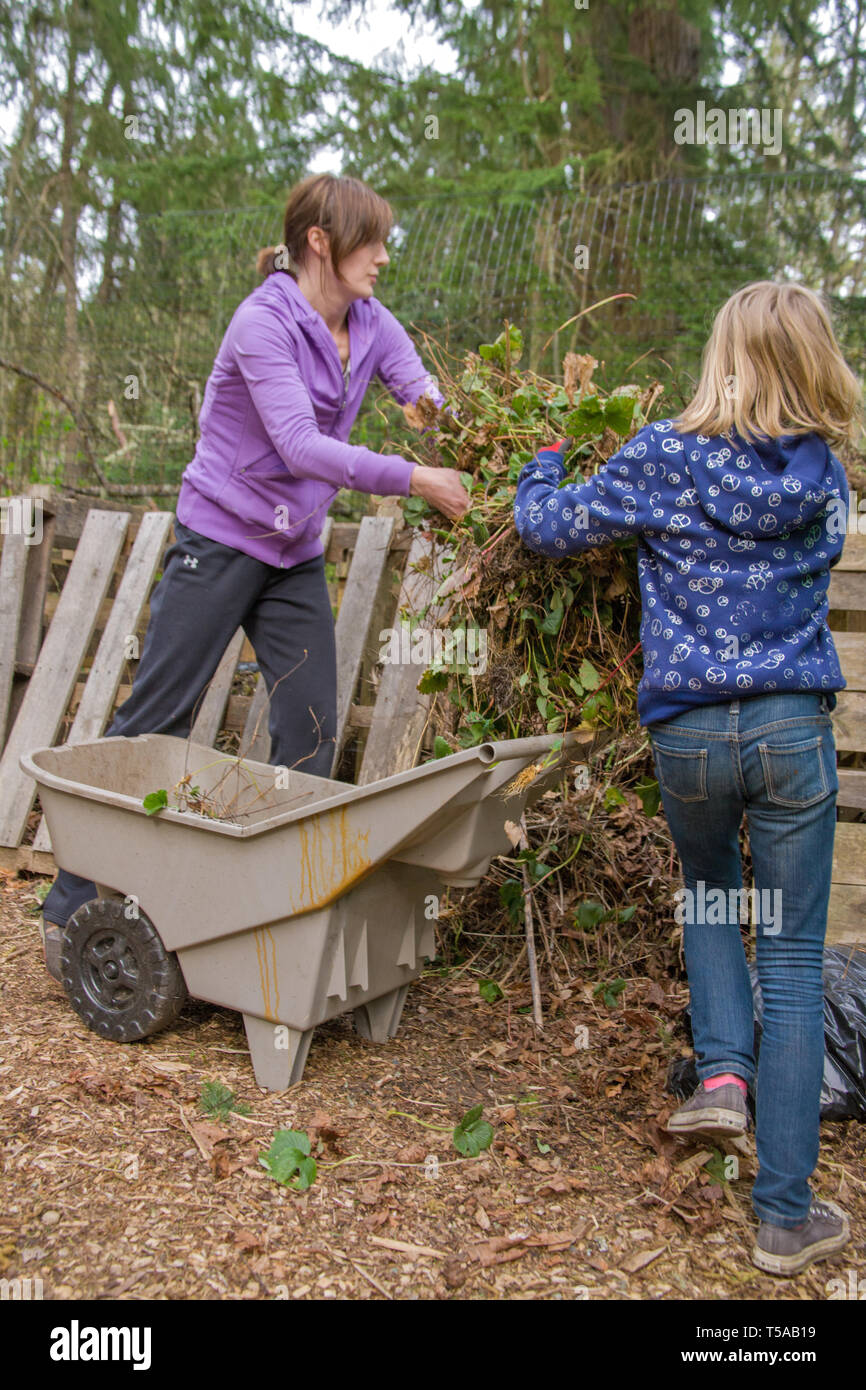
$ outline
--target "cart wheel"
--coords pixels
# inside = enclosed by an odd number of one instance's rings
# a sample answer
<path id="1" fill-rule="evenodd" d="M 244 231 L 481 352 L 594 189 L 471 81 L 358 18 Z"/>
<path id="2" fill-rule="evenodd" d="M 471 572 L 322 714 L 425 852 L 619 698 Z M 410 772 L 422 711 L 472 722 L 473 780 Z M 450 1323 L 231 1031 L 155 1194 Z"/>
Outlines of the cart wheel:
<path id="1" fill-rule="evenodd" d="M 92 1031 L 117 1042 L 137 1041 L 170 1025 L 178 1015 L 188 992 L 175 953 L 167 953 L 154 926 L 142 913 L 131 919 L 126 916 L 123 903 L 115 899 L 99 898 L 86 903 L 69 918 L 64 934 L 61 961 L 61 979 L 72 1006 Z"/>

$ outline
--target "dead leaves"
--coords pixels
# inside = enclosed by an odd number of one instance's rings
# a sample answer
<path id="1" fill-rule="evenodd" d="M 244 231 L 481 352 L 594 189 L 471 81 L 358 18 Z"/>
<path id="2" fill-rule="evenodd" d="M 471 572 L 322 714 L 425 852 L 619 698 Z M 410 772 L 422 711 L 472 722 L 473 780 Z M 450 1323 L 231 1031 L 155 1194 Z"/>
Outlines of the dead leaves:
<path id="1" fill-rule="evenodd" d="M 386 1168 L 378 1175 L 362 1182 L 359 1186 L 356 1193 L 356 1199 L 365 1205 L 377 1205 L 381 1198 L 383 1186 L 401 1181 L 396 1173 Z"/>
<path id="2" fill-rule="evenodd" d="M 619 1266 L 620 1270 L 628 1274 L 635 1274 L 649 1265 L 667 1250 L 667 1245 L 662 1245 L 655 1249 L 643 1252 L 639 1251 L 625 1259 Z"/>
<path id="3" fill-rule="evenodd" d="M 397 1154 L 397 1161 L 408 1164 L 423 1164 L 428 1154 L 428 1149 L 423 1145 L 419 1143 L 413 1143 L 399 1150 Z"/>
<path id="4" fill-rule="evenodd" d="M 335 1121 L 330 1114 L 318 1108 L 314 1113 L 313 1119 L 306 1128 L 313 1148 L 320 1140 L 323 1145 L 329 1145 L 339 1156 L 343 1151 L 343 1146 L 341 1142 L 347 1133 L 346 1127 Z"/>
<path id="5" fill-rule="evenodd" d="M 528 848 L 529 842 L 524 828 L 520 825 L 507 819 L 504 823 L 505 832 L 514 849 L 521 850 Z"/>
<path id="6" fill-rule="evenodd" d="M 120 1075 L 107 1071 L 99 1071 L 80 1066 L 67 1073 L 66 1081 L 74 1086 L 79 1096 L 94 1098 L 106 1104 L 112 1104 L 122 1101 L 132 1101 L 135 1097 L 135 1090 L 124 1081 Z"/>
<path id="7" fill-rule="evenodd" d="M 592 385 L 592 377 L 599 364 L 597 359 L 588 354 L 577 354 L 573 352 L 567 352 L 563 359 L 563 385 L 570 405 L 573 405 L 575 392 L 579 386 L 582 396 Z"/>
<path id="8" fill-rule="evenodd" d="M 589 1185 L 586 1181 L 569 1174 L 557 1173 L 547 1178 L 538 1188 L 537 1191 L 539 1196 L 564 1194 L 573 1191 L 584 1191 L 588 1189 Z"/>
<path id="9" fill-rule="evenodd" d="M 441 600 L 451 595 L 456 595 L 458 600 L 468 602 L 477 597 L 481 582 L 480 567 L 480 558 L 457 567 L 443 581 L 439 587 L 435 596 L 437 600 Z"/>
<path id="10" fill-rule="evenodd" d="M 193 1121 L 186 1126 L 203 1156 L 208 1160 L 212 1158 L 216 1144 L 231 1137 L 230 1131 L 216 1123 L 208 1121 Z"/>
<path id="11" fill-rule="evenodd" d="M 511 1262 L 521 1258 L 531 1250 L 564 1251 L 584 1238 L 591 1224 L 588 1220 L 565 1232 L 523 1232 L 491 1238 L 475 1245 L 469 1255 L 485 1268 Z"/>
<path id="12" fill-rule="evenodd" d="M 370 1236 L 370 1243 L 391 1250 L 397 1251 L 409 1256 L 420 1257 L 426 1256 L 438 1259 L 445 1258 L 447 1252 L 426 1246 L 403 1241 L 398 1239 Z"/>
<path id="13" fill-rule="evenodd" d="M 412 428 L 420 431 L 434 424 L 439 418 L 440 410 L 435 401 L 429 396 L 424 394 L 413 403 L 403 405 L 402 410 L 407 424 Z"/>
<path id="14" fill-rule="evenodd" d="M 660 1116 L 647 1119 L 639 1133 L 625 1123 L 619 1126 L 639 1142 L 653 1147 L 656 1156 L 641 1166 L 640 1176 L 647 1190 L 643 1200 L 645 1206 L 658 1202 L 665 1208 L 679 1216 L 689 1227 L 702 1234 L 715 1228 L 722 1221 L 722 1210 L 728 1189 L 712 1178 L 705 1166 L 714 1156 L 713 1149 L 702 1147 L 682 1157 L 684 1146 L 681 1140 L 668 1133 L 664 1127 L 668 1111 L 663 1111 Z"/>
<path id="15" fill-rule="evenodd" d="M 466 1282 L 471 1272 L 469 1268 L 460 1258 L 455 1256 L 446 1261 L 443 1267 L 442 1272 L 445 1283 L 448 1288 L 454 1290 L 461 1288 Z"/>
<path id="16" fill-rule="evenodd" d="M 257 1250 L 263 1248 L 264 1243 L 263 1238 L 259 1235 L 246 1228 L 241 1228 L 234 1233 L 233 1242 L 243 1253 L 249 1250 Z"/>

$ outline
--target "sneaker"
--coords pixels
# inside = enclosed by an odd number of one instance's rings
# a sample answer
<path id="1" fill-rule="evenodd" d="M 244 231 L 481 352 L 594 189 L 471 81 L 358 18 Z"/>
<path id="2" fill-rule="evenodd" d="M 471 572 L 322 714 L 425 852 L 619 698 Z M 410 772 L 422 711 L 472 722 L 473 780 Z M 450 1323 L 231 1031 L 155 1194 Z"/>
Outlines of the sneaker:
<path id="1" fill-rule="evenodd" d="M 785 1276 L 797 1274 L 806 1268 L 812 1261 L 822 1259 L 844 1247 L 850 1239 L 848 1216 L 835 1204 L 812 1197 L 808 1219 L 798 1229 L 784 1228 L 764 1220 L 760 1222 L 752 1255 L 753 1263 L 761 1269 L 772 1274 Z"/>
<path id="2" fill-rule="evenodd" d="M 61 982 L 61 955 L 64 929 L 58 924 L 41 917 L 39 926 L 40 934 L 43 943 L 44 959 L 47 972 L 57 981 Z"/>
<path id="3" fill-rule="evenodd" d="M 671 1115 L 666 1126 L 667 1131 L 674 1134 L 739 1135 L 746 1133 L 748 1123 L 748 1115 L 746 1098 L 738 1087 L 731 1082 L 707 1092 L 703 1081 L 693 1096 Z"/>

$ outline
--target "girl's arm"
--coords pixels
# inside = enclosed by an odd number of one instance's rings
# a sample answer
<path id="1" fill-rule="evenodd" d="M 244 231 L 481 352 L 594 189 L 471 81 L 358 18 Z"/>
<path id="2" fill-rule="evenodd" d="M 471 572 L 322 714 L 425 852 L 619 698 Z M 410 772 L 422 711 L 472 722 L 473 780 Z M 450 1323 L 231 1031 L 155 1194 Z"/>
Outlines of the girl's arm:
<path id="1" fill-rule="evenodd" d="M 576 553 L 618 539 L 629 539 L 648 527 L 651 513 L 650 495 L 657 468 L 654 439 L 647 425 L 588 480 L 582 483 L 563 483 L 567 473 L 563 461 L 567 441 L 541 449 L 520 473 L 514 504 L 515 525 L 525 545 L 532 550 L 555 558 Z"/>

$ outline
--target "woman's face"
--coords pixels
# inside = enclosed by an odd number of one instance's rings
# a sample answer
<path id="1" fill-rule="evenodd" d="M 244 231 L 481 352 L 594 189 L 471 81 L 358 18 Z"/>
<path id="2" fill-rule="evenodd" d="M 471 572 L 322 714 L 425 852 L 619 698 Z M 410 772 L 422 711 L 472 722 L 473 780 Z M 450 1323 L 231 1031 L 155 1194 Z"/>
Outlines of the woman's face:
<path id="1" fill-rule="evenodd" d="M 341 288 L 344 293 L 351 293 L 354 298 L 368 298 L 373 295 L 379 271 L 388 264 L 390 259 L 383 242 L 364 244 L 345 257 L 340 264 L 339 268 L 343 281 Z"/>

